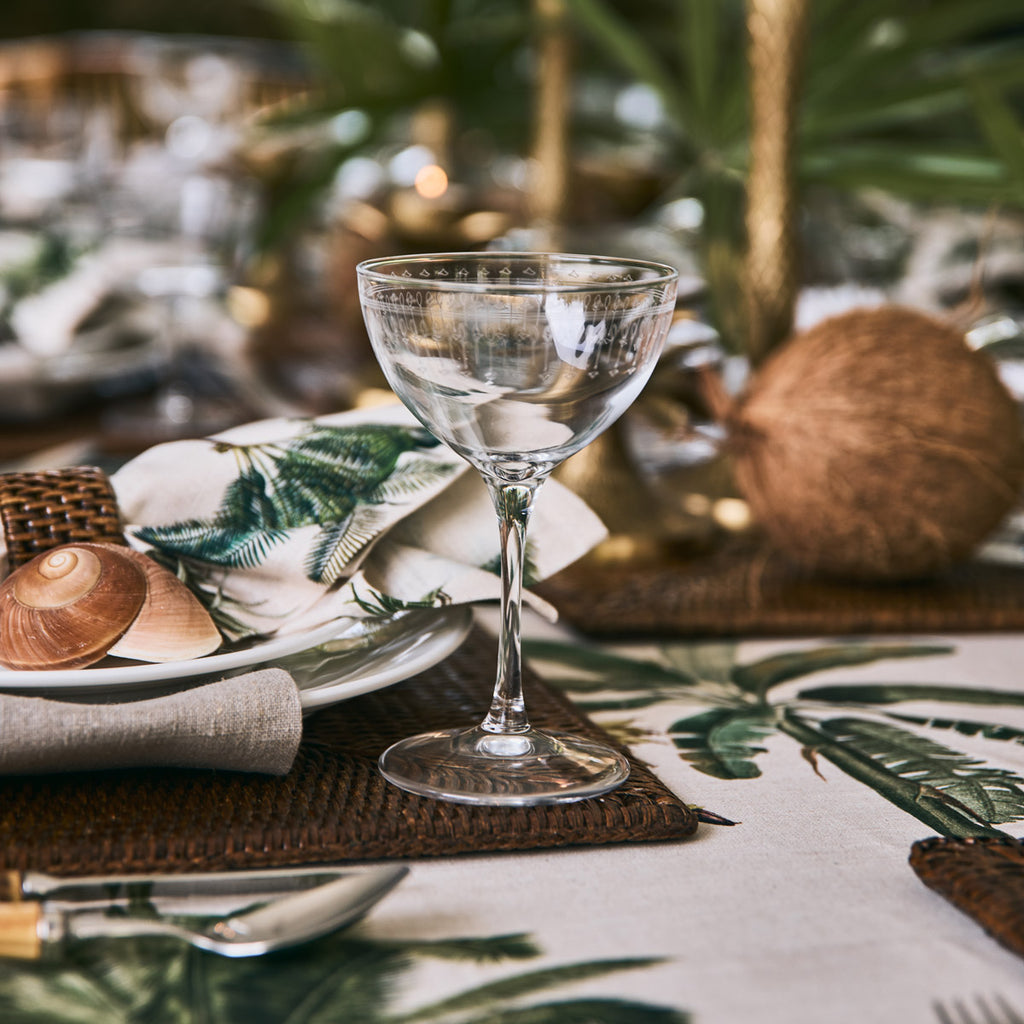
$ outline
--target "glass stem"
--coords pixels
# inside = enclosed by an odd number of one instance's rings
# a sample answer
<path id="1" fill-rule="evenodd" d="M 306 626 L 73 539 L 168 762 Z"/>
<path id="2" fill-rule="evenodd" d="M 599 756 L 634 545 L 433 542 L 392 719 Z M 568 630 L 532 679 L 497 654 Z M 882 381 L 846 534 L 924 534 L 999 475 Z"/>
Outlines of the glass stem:
<path id="1" fill-rule="evenodd" d="M 502 594 L 501 599 L 501 625 L 499 641 L 497 675 L 490 711 L 481 724 L 481 729 L 496 733 L 523 733 L 530 729 L 522 691 L 521 634 L 521 615 L 527 529 L 539 481 L 508 483 L 488 478 L 487 482 L 498 517 L 500 530 Z"/>

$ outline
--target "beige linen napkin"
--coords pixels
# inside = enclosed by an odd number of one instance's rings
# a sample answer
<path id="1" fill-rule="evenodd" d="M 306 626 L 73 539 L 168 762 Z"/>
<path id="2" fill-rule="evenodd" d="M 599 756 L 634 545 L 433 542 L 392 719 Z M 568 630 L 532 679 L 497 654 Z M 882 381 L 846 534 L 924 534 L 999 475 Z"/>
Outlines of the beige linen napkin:
<path id="1" fill-rule="evenodd" d="M 206 768 L 285 775 L 295 759 L 302 733 L 302 714 L 297 685 L 283 669 L 268 668 L 165 696 L 115 704 L 88 704 L 8 694 L 0 694 L 0 774 L 28 774 L 148 766 Z"/>

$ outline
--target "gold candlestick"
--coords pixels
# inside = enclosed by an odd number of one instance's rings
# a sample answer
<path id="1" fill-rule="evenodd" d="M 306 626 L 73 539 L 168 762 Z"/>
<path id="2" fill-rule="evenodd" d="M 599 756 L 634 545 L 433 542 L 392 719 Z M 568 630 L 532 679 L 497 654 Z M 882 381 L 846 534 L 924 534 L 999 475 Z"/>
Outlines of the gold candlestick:
<path id="1" fill-rule="evenodd" d="M 799 261 L 796 225 L 796 191 L 792 169 L 807 17 L 807 0 L 747 0 L 747 23 L 750 41 L 749 50 L 751 118 L 746 217 L 747 248 L 745 281 L 748 355 L 753 363 L 760 363 L 769 351 L 791 332 L 799 275 Z"/>

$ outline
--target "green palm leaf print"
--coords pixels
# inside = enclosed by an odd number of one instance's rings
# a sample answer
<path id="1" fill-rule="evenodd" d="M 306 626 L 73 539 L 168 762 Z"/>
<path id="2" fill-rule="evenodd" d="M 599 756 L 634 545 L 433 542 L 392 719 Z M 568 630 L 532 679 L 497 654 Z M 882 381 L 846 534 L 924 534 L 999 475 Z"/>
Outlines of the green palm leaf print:
<path id="1" fill-rule="evenodd" d="M 676 722 L 669 727 L 669 736 L 682 757 L 704 774 L 723 779 L 755 778 L 762 773 L 754 762 L 754 758 L 765 750 L 760 741 L 775 731 L 775 724 L 763 710 L 716 708 Z"/>
<path id="2" fill-rule="evenodd" d="M 944 684 L 880 684 L 867 684 L 824 686 L 802 690 L 800 696 L 804 699 L 836 704 L 855 704 L 888 705 L 901 702 L 926 701 L 998 706 L 1024 706 L 1024 693 Z"/>
<path id="3" fill-rule="evenodd" d="M 260 565 L 274 547 L 286 540 L 292 529 L 317 525 L 320 530 L 303 568 L 310 580 L 329 585 L 338 581 L 380 531 L 384 519 L 382 507 L 453 478 L 463 468 L 458 459 L 418 458 L 418 454 L 439 446 L 439 442 L 423 428 L 381 424 L 338 426 L 315 424 L 288 442 L 250 445 L 216 444 L 218 452 L 234 454 L 240 468 L 237 477 L 226 487 L 216 512 L 209 518 L 195 518 L 136 531 L 139 538 L 165 554 L 231 569 L 247 569 Z"/>
<path id="4" fill-rule="evenodd" d="M 922 730 L 942 729 L 964 735 L 1024 743 L 1024 732 L 995 722 L 898 714 L 892 706 L 905 702 L 926 701 L 1000 707 L 1021 707 L 1024 695 L 1013 691 L 940 683 L 838 683 L 779 693 L 779 685 L 822 671 L 870 664 L 887 659 L 927 658 L 949 654 L 955 649 L 946 645 L 842 643 L 786 651 L 743 664 L 736 661 L 736 648 L 729 644 L 666 644 L 659 660 L 551 642 L 527 643 L 526 653 L 556 666 L 544 678 L 575 695 L 592 711 L 638 710 L 674 700 L 700 708 L 669 726 L 667 734 L 681 757 L 703 774 L 726 780 L 752 779 L 762 775 L 756 759 L 767 752 L 763 741 L 776 732 L 796 740 L 811 766 L 821 757 L 944 835 L 1002 835 L 995 825 L 1024 819 L 1024 778 L 935 741 Z M 634 721 L 618 727 L 651 735 Z M 844 717 L 827 718 L 828 710 L 848 709 Z"/>
<path id="5" fill-rule="evenodd" d="M 873 663 L 881 659 L 912 658 L 951 653 L 952 647 L 936 645 L 885 645 L 846 644 L 819 647 L 809 650 L 787 652 L 744 665 L 735 665 L 730 676 L 745 693 L 763 694 L 779 684 L 825 670 Z"/>
<path id="6" fill-rule="evenodd" d="M 439 1024 L 583 1024 L 688 1024 L 686 1012 L 636 1001 L 592 997 L 563 1001 L 544 1001 L 544 995 L 562 987 L 660 963 L 654 958 L 590 961 L 513 974 L 409 1011 L 391 1009 L 406 975 L 424 958 L 480 964 L 539 957 L 541 950 L 525 935 L 506 935 L 421 941 L 375 940 L 363 937 L 356 927 L 294 949 L 250 959 L 226 959 L 164 939 L 141 939 L 131 943 L 98 939 L 70 944 L 61 960 L 28 964 L 9 961 L 0 963 L 0 1020 L 8 1024 L 196 1024 L 201 1020 L 221 1024 L 408 1024 L 435 1021 Z"/>
<path id="7" fill-rule="evenodd" d="M 997 824 L 1024 819 L 1024 781 L 1012 772 L 986 766 L 982 760 L 948 748 L 925 736 L 885 723 L 852 718 L 837 718 L 820 723 L 820 727 L 826 734 L 875 760 L 893 774 L 939 792 L 954 805 L 971 813 L 979 822 Z"/>

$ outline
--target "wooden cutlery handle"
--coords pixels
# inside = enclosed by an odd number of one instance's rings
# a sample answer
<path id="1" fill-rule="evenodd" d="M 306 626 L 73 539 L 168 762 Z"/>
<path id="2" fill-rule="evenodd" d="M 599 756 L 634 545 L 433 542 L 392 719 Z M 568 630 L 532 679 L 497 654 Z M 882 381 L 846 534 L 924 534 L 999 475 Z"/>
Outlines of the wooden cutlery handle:
<path id="1" fill-rule="evenodd" d="M 17 902 L 21 900 L 23 893 L 21 872 L 16 870 L 7 870 L 0 872 L 0 902 Z"/>
<path id="2" fill-rule="evenodd" d="M 40 934 L 41 905 L 32 900 L 0 906 L 0 957 L 22 959 L 39 959 L 42 952 L 42 940 Z"/>

